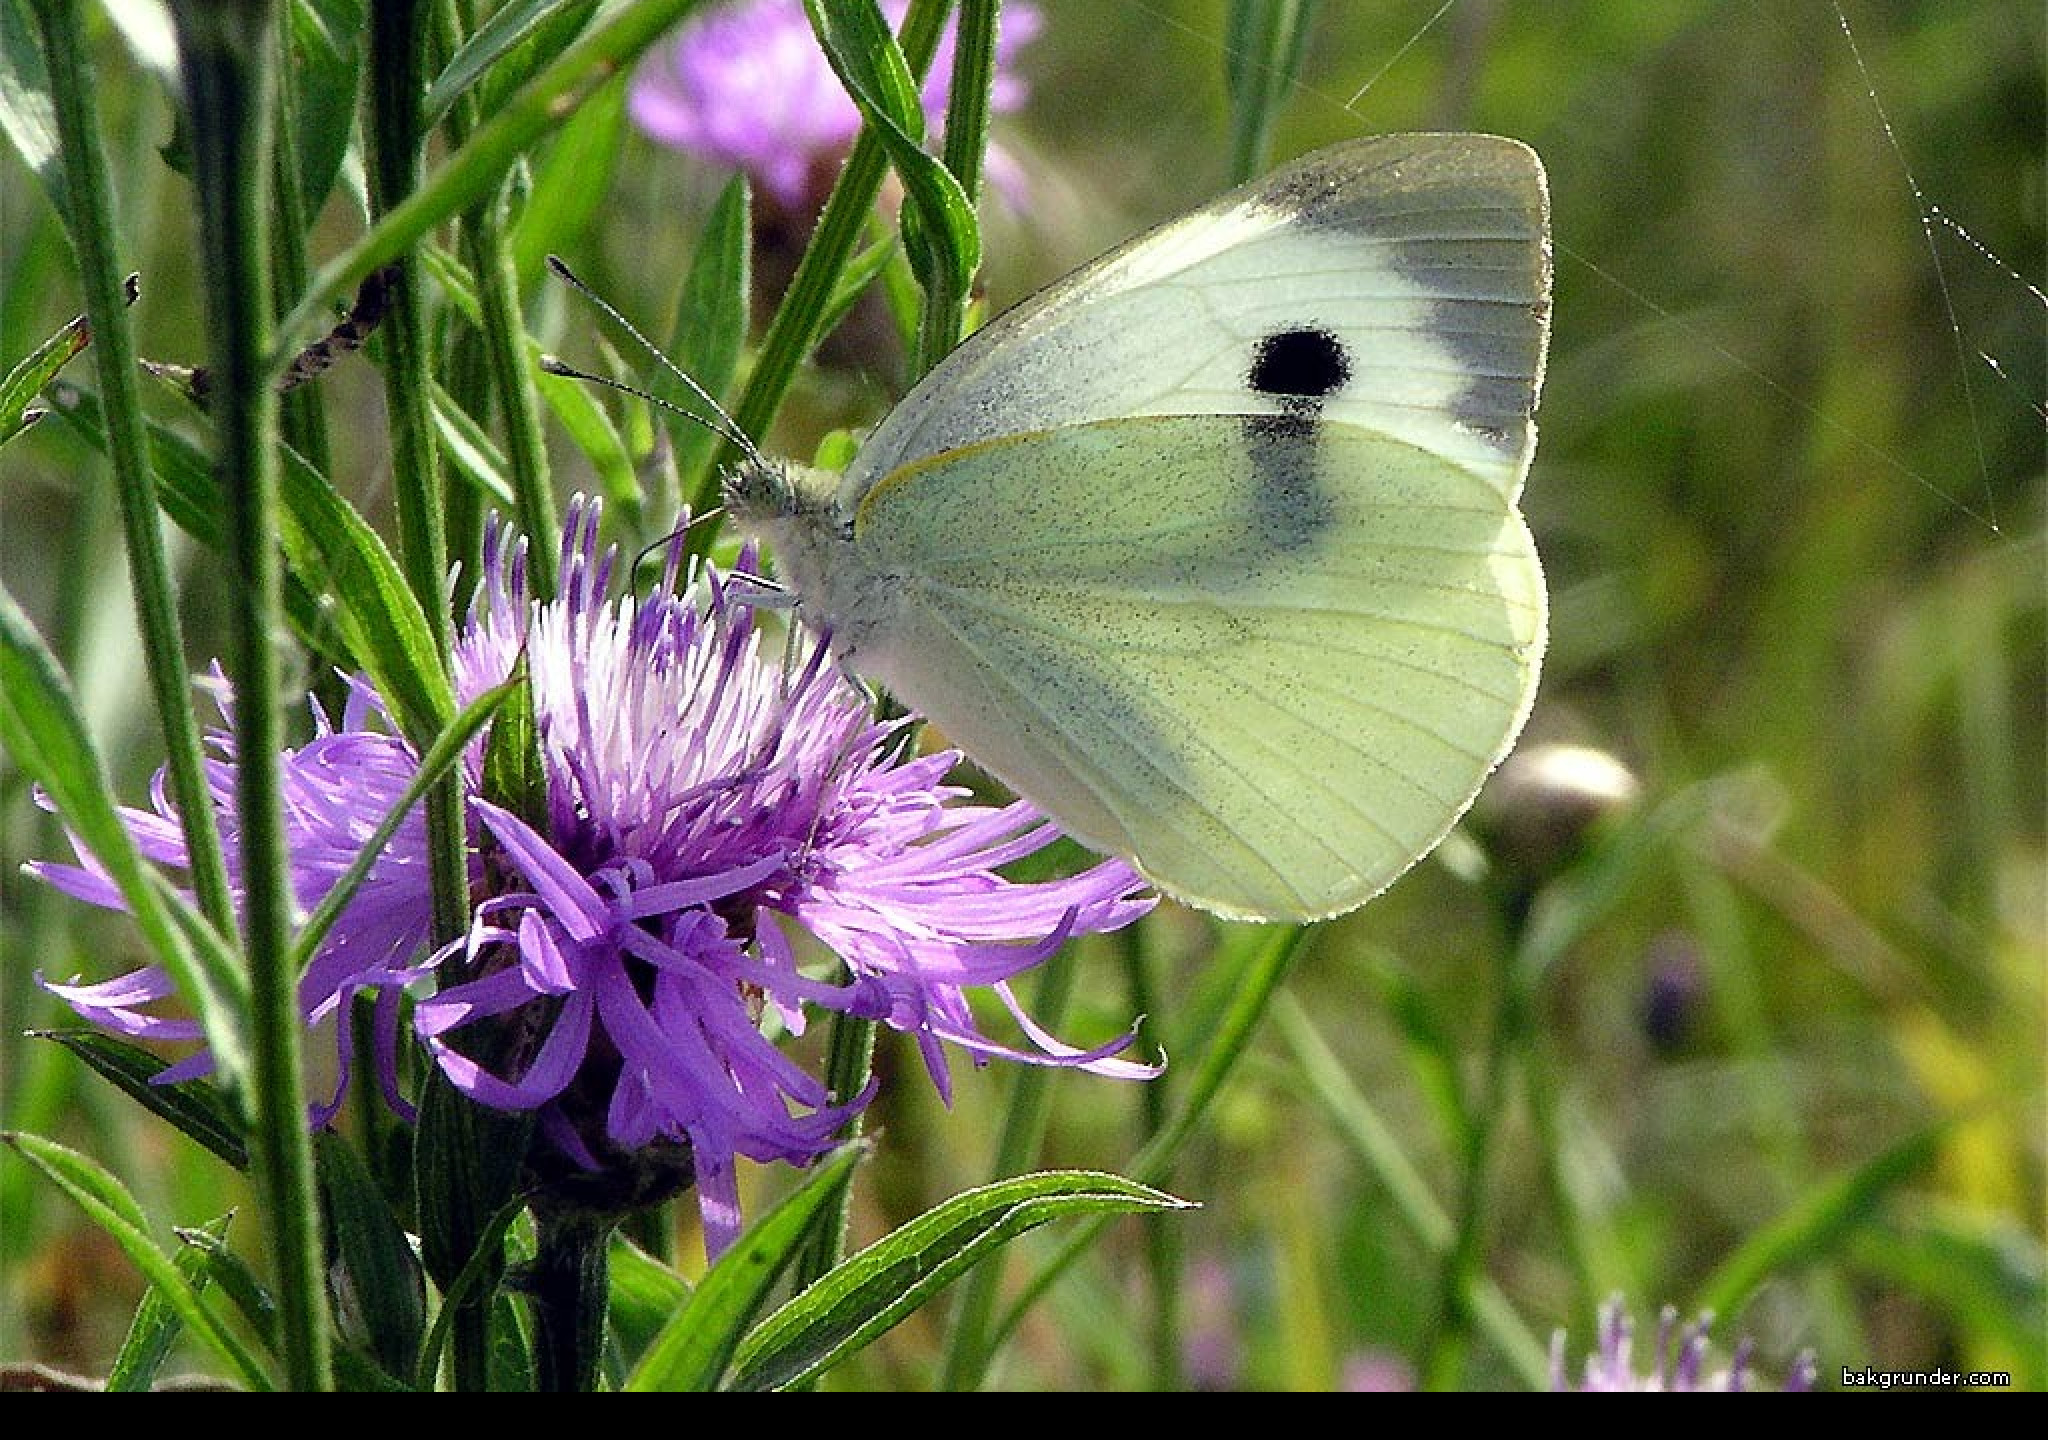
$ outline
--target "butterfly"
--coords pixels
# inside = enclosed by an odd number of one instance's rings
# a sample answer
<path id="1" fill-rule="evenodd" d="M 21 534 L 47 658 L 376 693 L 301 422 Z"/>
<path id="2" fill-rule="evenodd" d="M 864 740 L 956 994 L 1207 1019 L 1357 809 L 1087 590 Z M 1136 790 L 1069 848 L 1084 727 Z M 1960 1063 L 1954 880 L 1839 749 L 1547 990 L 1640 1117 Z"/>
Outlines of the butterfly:
<path id="1" fill-rule="evenodd" d="M 929 372 L 870 434 L 843 475 L 751 456 L 727 475 L 726 504 L 772 550 L 778 575 L 845 667 L 885 687 L 1087 846 L 1123 857 L 1165 894 L 1229 918 L 1297 922 L 1344 913 L 1371 898 L 1442 840 L 1516 739 L 1532 705 L 1547 628 L 1543 571 L 1517 502 L 1532 457 L 1551 296 L 1547 193 L 1540 160 L 1522 143 L 1471 133 L 1366 138 L 1325 148 L 1116 248 L 991 321 Z"/>

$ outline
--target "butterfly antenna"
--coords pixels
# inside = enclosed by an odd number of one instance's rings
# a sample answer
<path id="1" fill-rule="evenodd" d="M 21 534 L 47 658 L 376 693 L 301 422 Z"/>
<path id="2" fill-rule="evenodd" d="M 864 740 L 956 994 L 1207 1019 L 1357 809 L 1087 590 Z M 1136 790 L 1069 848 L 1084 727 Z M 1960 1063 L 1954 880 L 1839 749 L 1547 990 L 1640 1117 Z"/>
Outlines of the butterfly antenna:
<path id="1" fill-rule="evenodd" d="M 698 398 L 721 423 L 717 426 L 668 401 L 622 384 L 564 369 L 551 372 L 599 382 L 637 396 L 677 414 L 688 416 L 744 452 L 749 459 L 764 464 L 766 459 L 733 418 L 700 383 L 670 359 L 612 304 L 574 273 L 560 256 L 551 253 L 546 258 L 547 267 L 623 330 L 666 371 Z"/>

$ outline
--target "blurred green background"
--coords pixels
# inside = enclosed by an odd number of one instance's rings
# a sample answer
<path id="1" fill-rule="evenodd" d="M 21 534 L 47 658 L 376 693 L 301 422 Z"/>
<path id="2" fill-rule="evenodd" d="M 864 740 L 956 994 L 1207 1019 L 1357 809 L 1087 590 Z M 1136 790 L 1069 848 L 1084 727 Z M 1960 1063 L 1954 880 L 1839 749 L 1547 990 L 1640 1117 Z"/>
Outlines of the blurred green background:
<path id="1" fill-rule="evenodd" d="M 1482 1224 L 1484 1270 L 1540 1344 L 1561 1324 L 1588 1349 L 1593 1303 L 1620 1290 L 1643 1317 L 1715 1294 L 1733 1258 L 1767 1252 L 1770 1272 L 1721 1331 L 1753 1334 L 1767 1374 L 1810 1346 L 1829 1385 L 1844 1367 L 2001 1369 L 2048 1387 L 2043 1308 L 2044 752 L 2044 60 L 2042 8 L 2019 0 L 1327 2 L 1273 138 L 1274 159 L 1356 133 L 1435 128 L 1496 130 L 1531 142 L 1551 175 L 1557 322 L 1526 504 L 1553 585 L 1553 642 L 1525 748 L 1571 741 L 1618 757 L 1641 787 L 1582 852 L 1562 858 L 1527 839 L 1528 806 L 1499 786 L 1477 835 L 1496 872 L 1489 889 L 1455 851 L 1313 938 L 1278 1017 L 1170 1187 L 1205 1207 L 1156 1231 L 1125 1224 L 1026 1323 L 996 1382 L 1017 1387 L 1139 1385 L 1158 1308 L 1182 1307 L 1187 1383 L 1288 1388 L 1409 1377 L 1433 1318 L 1440 1260 L 1415 1225 L 1410 1179 L 1456 1211 L 1463 1151 L 1482 1112 L 1495 1124 Z M 1021 60 L 1033 99 L 995 128 L 1024 185 L 988 215 L 991 299 L 997 305 L 1228 184 L 1223 3 L 1044 0 L 1045 29 Z M 191 1224 L 244 1199 L 232 1176 L 22 1030 L 57 1020 L 31 973 L 106 975 L 136 955 L 128 930 L 27 883 L 18 864 L 62 845 L 10 769 L 0 781 L 4 1123 L 61 1137 L 113 1164 L 157 1215 Z M 125 798 L 142 804 L 156 753 L 103 464 L 52 423 L 0 452 L 0 559 L 6 582 L 65 654 Z M 98 27 L 103 90 L 145 356 L 189 365 L 200 358 L 190 187 L 158 154 L 174 133 L 149 6 L 118 5 L 128 28 Z M 103 1372 L 140 1281 L 63 1200 L 9 1159 L 0 1163 L 0 1356 Z M 718 177 L 619 125 L 550 240 L 630 314 L 667 314 Z M 880 1155 L 859 1183 L 858 1239 L 982 1178 L 1007 1076 L 963 1070 L 947 1115 L 904 1054 L 886 1054 Z M 1178 911 L 1149 921 L 1142 942 L 1157 994 L 1137 1006 L 1108 945 L 1084 953 L 1080 1028 L 1114 1029 L 1137 1007 L 1171 1055 L 1203 1026 L 1239 943 Z M 19 356 L 79 309 L 61 226 L 12 152 L 0 157 L 0 356 Z M 1532 1042 L 1495 1092 L 1486 1085 L 1510 931 L 1501 878 L 1567 933 L 1534 989 Z M 1057 1081 L 1051 1161 L 1115 1170 L 1137 1148 L 1141 1093 L 1074 1074 Z M 824 425 L 870 422 L 898 391 L 890 364 L 839 359 L 810 378 L 772 440 L 807 455 Z M 333 376 L 339 482 L 380 522 L 386 484 L 376 377 L 360 364 Z M 937 1312 L 913 1320 L 840 1376 L 844 1385 L 928 1385 Z M 220 645 L 212 565 L 186 544 L 184 605 L 196 670 Z M 530 326 L 550 344 L 589 349 L 588 315 L 534 282 Z M 1482 1336 L 1466 1362 L 1467 1384 L 1515 1384 L 1511 1358 Z M 1925 1161 L 1861 1192 L 1847 1180 L 1922 1135 Z M 1157 1244 L 1174 1247 L 1186 1283 L 1176 1300 L 1153 1292 Z M 556 435 L 558 489 L 589 486 L 588 469 Z M 330 202 L 316 246 L 357 233 L 347 202 Z M 1315 1068 L 1326 1045 L 1347 1083 Z"/>

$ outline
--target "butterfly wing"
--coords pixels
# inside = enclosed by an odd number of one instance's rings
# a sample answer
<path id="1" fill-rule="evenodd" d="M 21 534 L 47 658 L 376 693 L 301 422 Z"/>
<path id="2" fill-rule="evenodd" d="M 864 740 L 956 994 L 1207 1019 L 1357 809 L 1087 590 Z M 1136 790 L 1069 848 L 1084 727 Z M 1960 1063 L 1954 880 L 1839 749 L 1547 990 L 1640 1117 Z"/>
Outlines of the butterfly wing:
<path id="1" fill-rule="evenodd" d="M 864 560 L 897 580 L 892 625 L 871 640 L 859 661 L 987 767 L 1095 847 L 1125 855 L 1167 892 L 1219 913 L 1245 918 L 1308 919 L 1343 912 L 1370 898 L 1441 839 L 1517 734 L 1530 703 L 1545 632 L 1543 582 L 1527 527 L 1486 480 L 1404 441 L 1349 425 L 1204 415 L 1074 425 L 980 444 L 891 474 L 862 505 L 855 538 Z"/>
<path id="2" fill-rule="evenodd" d="M 1378 136 L 1332 146 L 1142 236 L 1049 286 L 981 329 L 924 379 L 871 436 L 841 485 L 847 512 L 886 474 L 921 459 L 1018 433 L 1139 415 L 1280 414 L 1297 407 L 1302 386 L 1323 386 L 1315 408 L 1323 418 L 1399 438 L 1485 478 L 1512 504 L 1528 465 L 1548 327 L 1550 284 L 1547 195 L 1540 161 L 1519 141 L 1476 134 Z M 1317 346 L 1287 337 L 1334 339 L 1342 373 L 1317 368 Z"/>
<path id="3" fill-rule="evenodd" d="M 1313 919 L 1361 904 L 1441 839 L 1518 733 L 1532 699 L 1545 626 L 1542 572 L 1515 502 L 1530 458 L 1548 320 L 1549 265 L 1543 172 L 1525 146 L 1488 136 L 1390 136 L 1331 147 L 1112 252 L 994 321 L 945 360 L 885 419 L 825 505 L 763 468 L 733 493 L 852 665 L 887 685 L 1083 841 L 1129 857 L 1167 892 L 1226 915 Z"/>

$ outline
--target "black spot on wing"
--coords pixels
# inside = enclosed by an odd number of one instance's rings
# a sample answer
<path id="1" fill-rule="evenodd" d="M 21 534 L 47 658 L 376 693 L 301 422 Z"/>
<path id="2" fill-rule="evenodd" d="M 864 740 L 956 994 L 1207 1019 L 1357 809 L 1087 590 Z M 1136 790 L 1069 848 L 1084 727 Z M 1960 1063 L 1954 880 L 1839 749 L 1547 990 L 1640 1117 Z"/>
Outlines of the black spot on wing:
<path id="1" fill-rule="evenodd" d="M 1351 358 L 1342 342 L 1329 331 L 1313 327 L 1298 327 L 1271 332 L 1258 341 L 1247 374 L 1247 384 L 1254 392 L 1274 397 L 1290 409 L 1304 401 L 1312 405 L 1342 388 L 1352 376 Z"/>

